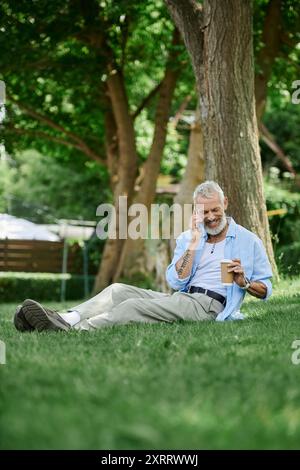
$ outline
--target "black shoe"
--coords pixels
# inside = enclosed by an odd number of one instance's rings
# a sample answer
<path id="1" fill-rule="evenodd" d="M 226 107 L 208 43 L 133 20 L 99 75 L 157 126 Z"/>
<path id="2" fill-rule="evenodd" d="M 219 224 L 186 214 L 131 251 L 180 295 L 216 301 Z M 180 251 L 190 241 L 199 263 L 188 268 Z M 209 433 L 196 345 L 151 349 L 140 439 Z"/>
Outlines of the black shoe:
<path id="1" fill-rule="evenodd" d="M 19 305 L 16 310 L 13 318 L 13 322 L 17 330 L 23 332 L 29 331 L 33 331 L 34 329 L 28 322 L 25 317 L 24 311 L 22 305 Z"/>
<path id="2" fill-rule="evenodd" d="M 22 307 L 24 311 L 25 317 L 28 323 L 35 329 L 39 331 L 43 331 L 48 330 L 57 331 L 61 330 L 66 331 L 70 330 L 71 326 L 61 318 L 57 311 L 52 310 L 44 307 L 36 301 L 30 299 L 26 299 L 23 303 Z"/>

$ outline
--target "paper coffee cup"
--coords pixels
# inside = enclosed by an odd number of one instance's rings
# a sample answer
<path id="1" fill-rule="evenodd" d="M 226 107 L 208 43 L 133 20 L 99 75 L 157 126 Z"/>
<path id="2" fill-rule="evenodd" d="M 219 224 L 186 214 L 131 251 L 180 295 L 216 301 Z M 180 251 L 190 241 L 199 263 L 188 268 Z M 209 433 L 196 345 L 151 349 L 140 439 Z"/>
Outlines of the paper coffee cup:
<path id="1" fill-rule="evenodd" d="M 228 259 L 225 259 L 221 260 L 221 281 L 224 286 L 230 286 L 233 284 L 234 274 L 233 272 L 229 272 L 227 271 L 229 262 L 230 263 L 232 263 L 232 260 Z"/>

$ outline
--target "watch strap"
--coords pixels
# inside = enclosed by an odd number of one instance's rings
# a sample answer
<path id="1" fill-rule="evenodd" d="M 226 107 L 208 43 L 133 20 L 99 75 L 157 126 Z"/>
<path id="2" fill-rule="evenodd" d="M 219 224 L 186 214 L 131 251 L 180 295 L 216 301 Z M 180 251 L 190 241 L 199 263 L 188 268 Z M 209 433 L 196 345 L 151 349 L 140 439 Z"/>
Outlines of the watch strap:
<path id="1" fill-rule="evenodd" d="M 250 287 L 251 283 L 251 282 L 245 275 L 244 279 L 245 277 L 245 282 L 246 282 L 245 286 L 241 287 L 243 290 L 246 290 Z"/>

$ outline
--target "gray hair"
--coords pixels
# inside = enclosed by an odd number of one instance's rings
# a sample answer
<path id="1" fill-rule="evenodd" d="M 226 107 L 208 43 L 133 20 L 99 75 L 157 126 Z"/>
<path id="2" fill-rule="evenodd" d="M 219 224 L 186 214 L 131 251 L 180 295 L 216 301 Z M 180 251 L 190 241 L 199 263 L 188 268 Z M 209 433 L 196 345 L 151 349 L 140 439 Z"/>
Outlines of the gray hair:
<path id="1" fill-rule="evenodd" d="M 222 204 L 223 206 L 224 204 L 224 193 L 220 186 L 215 182 L 213 181 L 205 181 L 197 186 L 194 192 L 193 197 L 193 201 L 195 202 L 197 197 L 200 196 L 206 198 L 211 198 L 217 193 Z"/>

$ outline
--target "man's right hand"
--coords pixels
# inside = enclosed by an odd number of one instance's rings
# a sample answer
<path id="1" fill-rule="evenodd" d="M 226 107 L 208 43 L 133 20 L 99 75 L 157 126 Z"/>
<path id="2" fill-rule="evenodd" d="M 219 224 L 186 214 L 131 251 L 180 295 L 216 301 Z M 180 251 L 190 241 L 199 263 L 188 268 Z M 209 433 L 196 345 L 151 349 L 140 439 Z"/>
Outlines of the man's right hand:
<path id="1" fill-rule="evenodd" d="M 191 225 L 192 236 L 192 240 L 191 240 L 193 244 L 198 244 L 199 241 L 202 235 L 202 232 L 200 228 L 199 227 L 199 223 L 200 225 L 203 221 L 203 217 L 202 215 L 198 210 L 197 213 L 194 209 L 192 216 Z"/>

